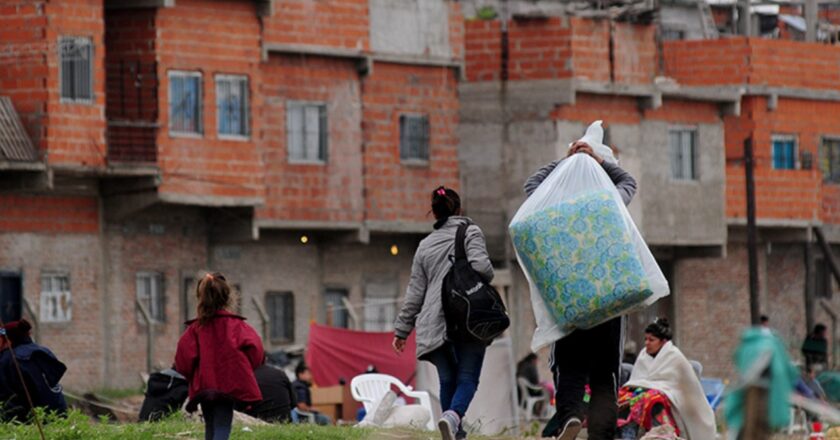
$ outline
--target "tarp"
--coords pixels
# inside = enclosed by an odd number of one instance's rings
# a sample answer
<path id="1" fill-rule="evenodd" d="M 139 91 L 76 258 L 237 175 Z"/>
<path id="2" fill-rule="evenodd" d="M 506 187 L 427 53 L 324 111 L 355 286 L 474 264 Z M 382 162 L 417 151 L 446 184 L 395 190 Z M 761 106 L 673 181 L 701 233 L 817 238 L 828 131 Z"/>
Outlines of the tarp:
<path id="1" fill-rule="evenodd" d="M 315 384 L 320 387 L 339 385 L 339 380 L 344 379 L 348 385 L 353 377 L 365 372 L 369 365 L 373 365 L 381 373 L 393 376 L 407 384 L 413 384 L 417 366 L 415 337 L 413 333 L 408 339 L 404 352 L 398 356 L 392 349 L 393 332 L 364 332 L 324 326 L 313 323 L 310 328 L 309 340 L 305 355 L 306 363 L 311 370 Z"/>
<path id="2" fill-rule="evenodd" d="M 518 418 L 519 420 L 515 374 L 516 365 L 513 357 L 511 340 L 508 336 L 494 341 L 487 349 L 479 381 L 479 387 L 465 417 L 464 423 L 468 432 L 484 435 L 518 435 Z M 439 381 L 435 367 L 430 362 L 419 362 L 417 390 L 429 391 L 435 401 L 434 410 L 439 418 Z"/>

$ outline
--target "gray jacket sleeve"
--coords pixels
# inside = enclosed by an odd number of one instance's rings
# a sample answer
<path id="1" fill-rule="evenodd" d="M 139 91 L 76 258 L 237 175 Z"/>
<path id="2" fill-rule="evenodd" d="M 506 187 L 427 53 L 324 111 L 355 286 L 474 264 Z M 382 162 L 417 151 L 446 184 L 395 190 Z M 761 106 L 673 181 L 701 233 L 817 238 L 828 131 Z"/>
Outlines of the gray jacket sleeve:
<path id="1" fill-rule="evenodd" d="M 629 205 L 635 195 L 637 188 L 637 183 L 633 177 L 626 171 L 616 164 L 603 161 L 601 165 L 615 185 L 625 205 Z M 551 173 L 563 159 L 559 159 L 543 167 L 526 180 L 524 187 L 526 193 L 529 197 Z"/>
<path id="2" fill-rule="evenodd" d="M 467 258 L 473 270 L 481 274 L 488 283 L 491 282 L 494 277 L 493 267 L 487 251 L 485 238 L 481 229 L 477 225 L 472 225 L 467 229 L 466 244 L 466 248 Z"/>
<path id="3" fill-rule="evenodd" d="M 407 288 L 404 302 L 395 322 L 395 334 L 398 338 L 407 339 L 414 327 L 416 319 L 423 305 L 429 281 L 418 252 L 415 254 L 412 266 L 411 274 Z"/>

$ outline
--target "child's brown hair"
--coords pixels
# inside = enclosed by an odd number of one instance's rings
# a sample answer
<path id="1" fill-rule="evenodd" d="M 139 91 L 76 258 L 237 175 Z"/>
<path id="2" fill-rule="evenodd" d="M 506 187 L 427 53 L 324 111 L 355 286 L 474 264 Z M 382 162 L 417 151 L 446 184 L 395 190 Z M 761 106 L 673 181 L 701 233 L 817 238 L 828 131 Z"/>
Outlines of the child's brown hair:
<path id="1" fill-rule="evenodd" d="M 198 302 L 197 309 L 197 317 L 200 325 L 207 324 L 215 315 L 218 311 L 230 308 L 232 298 L 231 289 L 223 274 L 217 272 L 212 273 L 208 273 L 197 282 L 196 294 Z"/>

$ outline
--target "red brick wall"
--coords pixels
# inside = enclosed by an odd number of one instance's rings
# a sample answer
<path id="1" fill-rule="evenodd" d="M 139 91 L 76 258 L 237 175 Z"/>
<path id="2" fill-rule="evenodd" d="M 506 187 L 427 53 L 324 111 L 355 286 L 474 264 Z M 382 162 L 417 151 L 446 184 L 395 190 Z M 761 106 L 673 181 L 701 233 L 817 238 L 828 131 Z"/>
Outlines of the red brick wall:
<path id="1" fill-rule="evenodd" d="M 631 97 L 625 97 L 601 95 L 590 95 L 578 94 L 574 105 L 565 105 L 557 107 L 550 117 L 555 120 L 570 120 L 588 123 L 601 118 L 607 126 L 612 123 L 638 124 L 641 120 L 641 113 L 639 112 L 637 100 Z"/>
<path id="2" fill-rule="evenodd" d="M 156 41 L 156 29 L 155 21 L 157 9 L 152 8 L 139 10 L 108 10 L 105 15 L 107 52 L 106 56 L 107 82 L 106 93 L 106 116 L 109 121 L 121 121 L 156 123 L 158 112 L 157 75 L 155 45 Z M 142 127 L 110 124 L 107 131 L 109 161 L 134 161 L 155 163 L 157 158 L 156 129 L 149 127 Z"/>
<path id="3" fill-rule="evenodd" d="M 715 24 L 718 28 L 723 27 L 730 27 L 733 19 L 732 14 L 732 8 L 728 6 L 716 7 L 712 6 L 712 13 Z"/>
<path id="4" fill-rule="evenodd" d="M 594 20 L 578 18 L 571 18 L 573 33 L 571 47 L 574 59 L 573 64 L 575 78 L 584 78 L 594 81 L 605 82 L 610 81 L 609 40 L 609 20 Z"/>
<path id="5" fill-rule="evenodd" d="M 99 0 L 58 0 L 47 3 L 44 7 L 45 12 L 50 19 L 45 36 L 51 47 L 55 47 L 60 37 L 65 36 L 89 37 L 94 45 L 93 80 L 93 103 L 60 102 L 59 50 L 49 50 L 46 55 L 49 69 L 47 85 L 49 92 L 49 98 L 46 111 L 48 123 L 46 134 L 48 154 L 48 161 L 52 164 L 78 165 L 95 167 L 104 165 L 106 156 L 104 109 L 105 107 L 105 80 L 104 59 L 105 59 L 103 2 Z"/>
<path id="6" fill-rule="evenodd" d="M 276 2 L 273 16 L 264 19 L 264 31 L 263 36 L 265 43 L 304 44 L 366 50 L 370 49 L 368 0 L 287 0 L 282 2 Z"/>
<path id="7" fill-rule="evenodd" d="M 616 23 L 614 31 L 614 79 L 616 83 L 635 84 L 650 84 L 656 75 L 657 68 L 657 54 L 655 34 L 655 26 L 649 25 L 638 25 L 626 23 Z"/>
<path id="8" fill-rule="evenodd" d="M 465 35 L 465 23 L 462 8 L 460 3 L 456 1 L 447 1 L 449 13 L 448 15 L 449 25 L 449 40 L 452 51 L 451 52 L 453 58 L 462 59 L 464 55 Z"/>
<path id="9" fill-rule="evenodd" d="M 78 233 L 97 234 L 99 229 L 99 217 L 98 204 L 96 198 L 82 197 L 5 195 L 0 195 L 0 232 Z"/>
<path id="10" fill-rule="evenodd" d="M 465 35 L 465 56 L 466 75 L 468 81 L 495 81 L 500 79 L 501 63 L 501 23 L 497 20 L 469 20 L 464 23 Z"/>
<path id="11" fill-rule="evenodd" d="M 824 183 L 822 187 L 822 208 L 821 212 L 823 221 L 827 223 L 840 224 L 840 185 L 834 184 Z"/>
<path id="12" fill-rule="evenodd" d="M 756 165 L 757 217 L 780 219 L 811 220 L 819 219 L 825 215 L 824 221 L 837 221 L 832 212 L 836 195 L 833 190 L 822 191 L 830 185 L 823 185 L 821 173 L 818 167 L 819 147 L 823 136 L 836 134 L 840 112 L 840 104 L 826 101 L 799 100 L 779 98 L 777 110 L 768 111 L 766 98 L 747 98 L 740 118 L 729 117 L 725 119 L 727 153 L 730 163 L 727 167 L 727 217 L 745 217 L 745 194 L 743 166 L 732 161 L 743 156 L 743 140 L 752 133 Z M 796 135 L 798 142 L 798 151 L 812 153 L 812 170 L 772 170 L 772 138 L 774 134 Z"/>
<path id="13" fill-rule="evenodd" d="M 459 108 L 456 75 L 453 69 L 376 63 L 371 76 L 364 78 L 362 86 L 364 148 L 364 165 L 367 219 L 377 221 L 428 221 L 430 193 L 438 185 L 457 188 L 459 184 L 457 149 L 458 141 L 456 132 Z M 401 163 L 399 149 L 399 118 L 402 113 L 427 114 L 430 122 L 430 159 L 427 166 L 406 165 Z"/>
<path id="14" fill-rule="evenodd" d="M 265 97 L 265 109 L 262 121 L 267 193 L 266 205 L 258 211 L 258 217 L 269 219 L 297 220 L 346 221 L 360 222 L 363 218 L 361 101 L 360 84 L 355 62 L 328 58 L 288 56 L 273 56 L 263 68 L 262 92 Z M 287 146 L 286 107 L 289 100 L 314 101 L 327 104 L 328 144 L 327 163 L 322 165 L 296 164 L 289 163 Z"/>
<path id="15" fill-rule="evenodd" d="M 551 79 L 568 78 L 572 76 L 569 59 L 572 54 L 570 48 L 570 40 L 572 36 L 572 30 L 563 18 L 554 17 L 547 19 L 519 20 L 511 21 L 509 27 L 509 80 L 518 80 Z M 497 32 L 497 38 L 501 38 Z"/>
<path id="16" fill-rule="evenodd" d="M 48 43 L 44 36 L 48 19 L 44 9 L 44 2 L 28 1 L 15 2 L 5 2 L 0 8 L 0 95 L 9 96 L 36 148 L 42 150 L 46 148 L 45 127 L 46 117 L 46 104 L 49 98 L 46 86 L 49 71 L 44 53 L 48 50 L 55 49 L 56 45 Z"/>
<path id="17" fill-rule="evenodd" d="M 253 3 L 236 1 L 182 0 L 173 8 L 159 9 L 157 18 L 160 125 L 158 140 L 158 155 L 163 177 L 160 193 L 209 196 L 258 197 L 263 193 L 263 172 L 256 145 L 262 134 L 258 122 L 263 98 L 256 87 L 261 81 L 259 66 L 260 60 L 260 29 L 259 20 Z M 168 74 L 170 70 L 199 71 L 202 75 L 203 90 L 202 105 L 204 130 L 200 137 L 175 137 L 169 133 L 168 99 L 169 85 Z M 248 75 L 250 90 L 251 138 L 245 141 L 220 139 L 217 129 L 215 78 L 217 74 Z"/>
<path id="18" fill-rule="evenodd" d="M 840 24 L 840 7 L 835 4 L 820 4 L 819 16 L 820 20 L 823 20 L 833 24 Z"/>
<path id="19" fill-rule="evenodd" d="M 663 43 L 663 55 L 665 63 L 665 75 L 678 80 L 681 84 L 690 85 L 742 84 L 749 81 L 750 65 L 750 47 L 747 38 L 739 37 L 715 40 L 667 41 Z"/>

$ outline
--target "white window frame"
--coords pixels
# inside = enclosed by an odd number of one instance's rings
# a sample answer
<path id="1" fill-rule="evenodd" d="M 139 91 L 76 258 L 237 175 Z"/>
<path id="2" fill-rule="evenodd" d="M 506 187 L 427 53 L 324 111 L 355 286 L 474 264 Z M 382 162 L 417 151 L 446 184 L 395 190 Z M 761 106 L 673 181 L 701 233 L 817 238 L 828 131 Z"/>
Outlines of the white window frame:
<path id="1" fill-rule="evenodd" d="M 41 274 L 40 281 L 41 295 L 39 300 L 40 306 L 39 320 L 43 323 L 68 323 L 72 321 L 72 293 L 69 273 L 65 272 L 46 272 Z M 66 305 L 66 309 L 62 309 L 61 304 L 63 301 Z M 65 284 L 56 289 L 56 283 Z"/>
<path id="2" fill-rule="evenodd" d="M 166 322 L 166 305 L 167 299 L 166 295 L 164 274 L 162 272 L 148 271 L 142 271 L 136 273 L 135 282 L 135 298 L 139 301 L 147 306 L 153 324 L 161 324 Z M 141 298 L 141 280 L 148 279 L 153 280 L 158 280 L 156 293 L 154 290 L 155 283 L 150 283 L 151 290 L 148 294 L 148 298 L 145 295 Z M 137 313 L 139 322 L 145 325 L 145 321 L 138 307 Z M 155 308 L 155 298 L 158 302 Z M 147 298 L 149 302 L 144 302 Z"/>
<path id="3" fill-rule="evenodd" d="M 800 150 L 798 135 L 794 134 L 788 134 L 780 133 L 778 134 L 772 134 L 771 137 L 770 149 L 771 157 L 771 168 L 774 170 L 786 171 L 799 170 L 801 166 L 799 154 Z M 775 168 L 775 152 L 774 143 L 777 141 L 784 142 L 793 140 L 794 148 L 793 154 L 794 162 L 794 168 Z"/>
<path id="4" fill-rule="evenodd" d="M 168 98 L 166 106 L 168 118 L 168 132 L 171 137 L 196 138 L 204 138 L 204 123 L 203 119 L 204 115 L 204 94 L 203 73 L 199 71 L 170 70 L 167 75 L 168 82 L 167 87 L 167 96 Z M 197 114 L 197 131 L 180 131 L 173 128 L 173 123 L 172 104 L 173 100 L 172 91 L 172 77 L 191 78 L 198 78 L 198 94 L 197 99 L 198 103 Z"/>
<path id="5" fill-rule="evenodd" d="M 419 166 L 424 167 L 429 165 L 432 153 L 432 139 L 431 118 L 429 114 L 423 113 L 402 112 L 399 115 L 397 123 L 398 141 L 398 152 L 401 164 L 409 166 Z M 403 118 L 425 118 L 427 124 L 428 130 L 426 142 L 426 151 L 427 157 L 423 158 L 415 157 L 403 157 L 402 132 L 402 122 Z"/>
<path id="6" fill-rule="evenodd" d="M 93 104 L 95 99 L 94 81 L 95 73 L 94 69 L 95 49 L 92 38 L 80 36 L 60 36 L 58 39 L 58 50 L 59 88 L 60 103 Z M 88 84 L 90 89 L 90 98 L 76 98 L 64 97 L 63 82 L 64 71 L 63 66 L 63 50 L 64 44 L 69 40 L 74 40 L 74 42 L 85 41 L 90 48 L 89 70 L 90 76 Z"/>
<path id="7" fill-rule="evenodd" d="M 251 137 L 251 112 L 250 107 L 251 103 L 250 94 L 250 84 L 248 75 L 224 74 L 216 74 L 214 78 L 216 97 L 216 111 L 217 133 L 218 138 L 224 140 L 249 141 Z M 241 81 L 245 83 L 245 88 L 243 97 L 244 101 L 244 113 L 242 122 L 244 129 L 244 134 L 238 134 L 222 133 L 220 130 L 222 113 L 220 110 L 220 84 L 225 81 L 229 81 L 236 82 Z"/>
<path id="8" fill-rule="evenodd" d="M 686 126 L 675 126 L 668 129 L 668 152 L 670 172 L 670 180 L 674 182 L 687 183 L 698 182 L 700 179 L 700 173 L 698 161 L 699 156 L 698 152 L 699 134 L 696 127 Z M 690 133 L 691 137 L 691 169 L 692 173 L 691 177 L 679 177 L 674 175 L 673 164 L 674 156 L 673 146 L 671 143 L 671 139 L 674 134 L 679 134 L 681 138 L 684 133 Z"/>
<path id="9" fill-rule="evenodd" d="M 329 159 L 329 148 L 330 144 L 329 139 L 329 108 L 325 101 L 311 101 L 289 100 L 286 104 L 286 135 L 287 157 L 288 163 L 292 164 L 313 165 L 326 165 Z M 324 127 L 320 127 L 320 116 L 319 119 L 318 135 L 319 157 L 323 152 L 323 156 L 315 159 L 302 159 L 293 157 L 292 151 L 291 108 L 305 108 L 307 107 L 319 107 L 319 113 L 323 107 L 324 115 Z M 325 144 L 322 153 L 320 146 L 323 141 Z M 321 133 L 325 136 L 325 140 L 320 139 Z M 305 149 L 306 140 L 304 137 L 304 151 Z"/>

